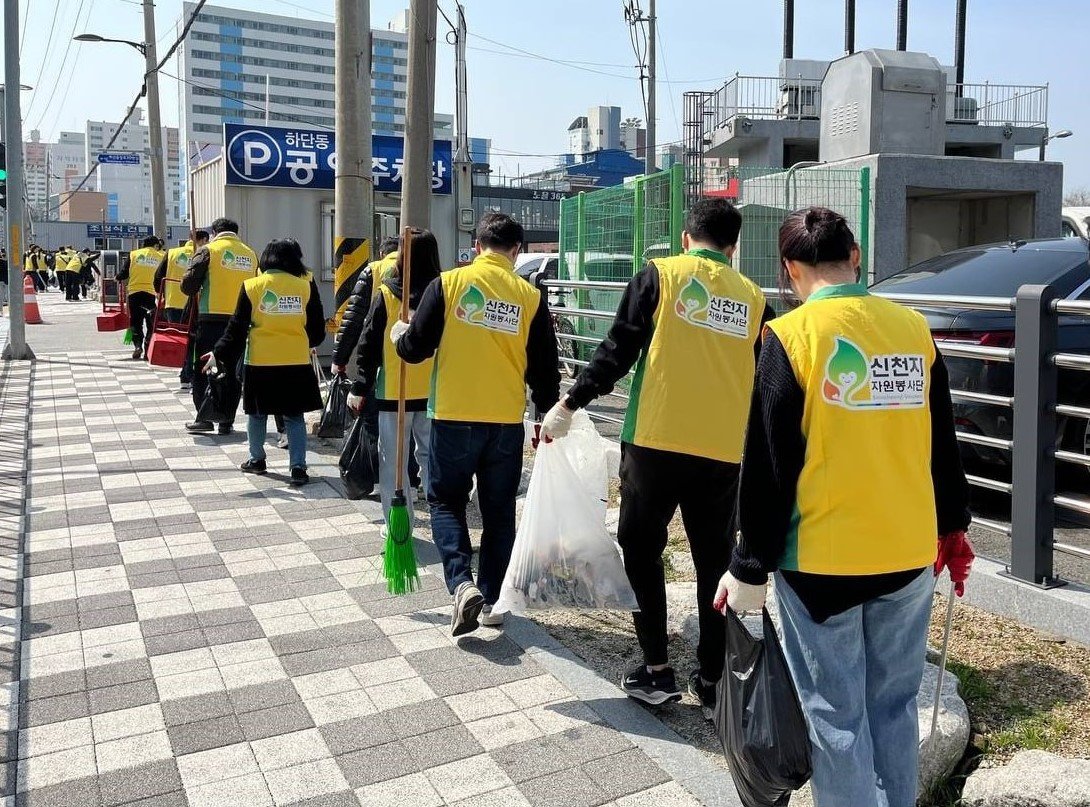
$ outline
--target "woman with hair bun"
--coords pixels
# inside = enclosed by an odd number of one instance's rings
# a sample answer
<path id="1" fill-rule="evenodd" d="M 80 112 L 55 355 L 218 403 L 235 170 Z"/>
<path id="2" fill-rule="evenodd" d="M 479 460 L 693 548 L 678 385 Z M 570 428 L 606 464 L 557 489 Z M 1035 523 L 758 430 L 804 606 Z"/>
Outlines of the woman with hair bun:
<path id="1" fill-rule="evenodd" d="M 921 314 L 869 293 L 859 280 L 860 250 L 844 217 L 828 209 L 815 207 L 790 214 L 779 231 L 781 289 L 792 289 L 802 305 L 765 325 L 740 479 L 739 540 L 718 590 L 716 606 L 742 611 L 763 607 L 768 575 L 774 572 L 784 650 L 809 726 L 813 752 L 813 794 L 816 807 L 910 807 L 916 803 L 918 731 L 916 699 L 922 678 L 935 575 L 945 567 L 961 593 L 973 556 L 964 532 L 969 527 L 968 492 L 956 441 L 946 369 Z"/>

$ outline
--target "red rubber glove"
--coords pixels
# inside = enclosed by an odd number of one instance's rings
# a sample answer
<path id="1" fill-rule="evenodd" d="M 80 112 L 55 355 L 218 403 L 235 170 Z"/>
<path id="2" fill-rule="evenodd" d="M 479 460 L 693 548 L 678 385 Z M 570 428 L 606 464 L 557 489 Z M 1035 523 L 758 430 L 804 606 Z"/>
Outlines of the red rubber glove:
<path id="1" fill-rule="evenodd" d="M 938 541 L 938 553 L 934 568 L 935 576 L 939 575 L 944 568 L 948 570 L 957 597 L 963 596 L 965 589 L 965 582 L 969 576 L 972 564 L 975 558 L 975 553 L 971 544 L 964 531 L 960 531 L 941 536 Z"/>

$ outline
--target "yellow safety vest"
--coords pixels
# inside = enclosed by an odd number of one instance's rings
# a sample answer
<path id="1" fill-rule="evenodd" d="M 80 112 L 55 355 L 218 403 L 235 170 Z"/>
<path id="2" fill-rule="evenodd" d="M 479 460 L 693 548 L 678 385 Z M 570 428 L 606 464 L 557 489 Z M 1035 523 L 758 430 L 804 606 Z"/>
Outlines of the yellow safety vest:
<path id="1" fill-rule="evenodd" d="M 72 254 L 67 265 L 67 271 L 71 272 L 80 273 L 82 270 L 84 263 L 83 256 L 77 252 Z"/>
<path id="2" fill-rule="evenodd" d="M 223 233 L 211 240 L 207 246 L 210 258 L 208 272 L 200 294 L 200 314 L 229 316 L 234 312 L 241 289 L 245 281 L 257 275 L 258 260 L 255 252 L 233 233 Z"/>
<path id="3" fill-rule="evenodd" d="M 931 469 L 931 418 L 929 396 L 935 348 L 925 319 L 918 313 L 866 292 L 865 285 L 848 284 L 819 290 L 799 308 L 767 324 L 783 346 L 805 397 L 802 428 L 806 443 L 805 462 L 797 485 L 796 508 L 781 568 L 819 574 L 848 575 L 880 574 L 926 567 L 936 559 L 937 520 Z"/>
<path id="4" fill-rule="evenodd" d="M 130 295 L 141 292 L 155 294 L 154 281 L 154 275 L 164 255 L 163 251 L 150 247 L 146 247 L 131 251 L 129 257 L 129 277 L 127 283 L 127 293 Z"/>
<path id="5" fill-rule="evenodd" d="M 39 271 L 38 266 L 38 256 L 35 254 L 28 255 L 24 264 L 24 273 L 35 272 Z"/>
<path id="6" fill-rule="evenodd" d="M 755 374 L 755 345 L 766 303 L 760 288 L 732 268 L 724 254 L 708 250 L 694 250 L 684 255 L 653 260 L 659 279 L 659 298 L 651 340 L 637 363 L 621 440 L 635 445 L 733 463 L 740 463 Z"/>
<path id="7" fill-rule="evenodd" d="M 180 283 L 187 270 L 194 251 L 193 241 L 187 241 L 184 246 L 172 248 L 167 252 L 167 265 L 164 283 L 164 307 L 174 309 L 184 309 L 187 303 L 188 297 L 182 292 Z"/>
<path id="8" fill-rule="evenodd" d="M 398 254 L 396 250 L 372 264 L 372 300 L 379 292 L 382 282 L 389 270 L 396 266 Z"/>
<path id="9" fill-rule="evenodd" d="M 309 272 L 300 278 L 276 269 L 246 280 L 243 285 L 252 309 L 245 361 L 250 366 L 271 366 L 305 365 L 310 363 L 310 349 L 306 329 L 306 310 L 311 291 L 311 277 Z"/>
<path id="10" fill-rule="evenodd" d="M 67 250 L 55 252 L 55 258 L 54 269 L 55 273 L 68 272 L 68 263 L 70 262 L 72 253 Z"/>
<path id="11" fill-rule="evenodd" d="M 397 400 L 399 396 L 401 367 L 404 363 L 397 354 L 396 349 L 389 338 L 394 322 L 400 318 L 401 303 L 386 284 L 377 284 L 384 299 L 387 319 L 383 339 L 382 361 L 376 378 L 375 395 L 379 400 Z M 420 400 L 429 398 L 431 378 L 434 366 L 434 357 L 418 364 L 406 364 L 406 400 Z"/>
<path id="12" fill-rule="evenodd" d="M 511 424 L 521 423 L 525 406 L 526 347 L 531 322 L 541 301 L 540 292 L 514 273 L 513 263 L 495 252 L 479 255 L 470 265 L 442 273 L 441 280 L 445 304 L 444 330 L 435 359 L 429 415 L 437 420 Z"/>

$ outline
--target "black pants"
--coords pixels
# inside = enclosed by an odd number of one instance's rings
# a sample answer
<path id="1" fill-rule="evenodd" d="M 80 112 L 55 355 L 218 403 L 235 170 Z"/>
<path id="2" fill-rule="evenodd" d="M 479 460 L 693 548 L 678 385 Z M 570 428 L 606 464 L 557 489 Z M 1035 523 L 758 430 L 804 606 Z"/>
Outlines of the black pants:
<path id="1" fill-rule="evenodd" d="M 705 458 L 624 444 L 620 466 L 621 500 L 618 540 L 623 551 L 626 570 L 641 610 L 633 615 L 637 635 L 647 665 L 667 664 L 667 609 L 663 555 L 667 545 L 669 524 L 679 506 L 696 571 L 700 636 L 697 656 L 703 678 L 715 682 L 722 674 L 725 651 L 725 625 L 722 615 L 712 607 L 719 580 L 728 568 L 733 542 L 739 466 Z"/>
<path id="2" fill-rule="evenodd" d="M 31 278 L 37 292 L 44 292 L 46 288 L 46 284 L 43 279 L 44 273 L 36 271 L 32 271 L 27 273 Z"/>
<path id="3" fill-rule="evenodd" d="M 156 306 L 156 299 L 154 295 L 148 292 L 136 292 L 128 296 L 128 305 L 130 317 L 130 326 L 132 334 L 134 348 L 140 348 L 146 353 L 151 338 L 153 318 Z M 74 284 L 78 290 L 79 277 L 74 273 L 69 273 L 75 280 Z"/>
<path id="4" fill-rule="evenodd" d="M 179 379 L 181 383 L 191 383 L 193 374 L 192 352 L 192 334 L 190 333 L 190 338 L 187 342 L 187 346 L 185 359 L 179 374 Z M 168 308 L 164 307 L 162 314 L 162 321 L 175 324 L 185 324 L 186 320 L 186 309 L 178 308 Z"/>
<path id="5" fill-rule="evenodd" d="M 78 272 L 66 271 L 61 275 L 67 301 L 79 300 L 80 284 L 80 276 Z"/>
<path id="6" fill-rule="evenodd" d="M 222 321 L 200 321 L 197 325 L 194 337 L 194 372 L 192 380 L 192 398 L 196 409 L 199 410 L 207 391 L 208 378 L 202 371 L 203 363 L 202 356 L 210 352 L 222 336 L 228 324 L 226 319 Z M 223 383 L 230 386 L 233 404 L 230 408 L 231 415 L 235 413 L 241 397 L 241 387 L 235 367 L 220 369 L 225 372 Z"/>

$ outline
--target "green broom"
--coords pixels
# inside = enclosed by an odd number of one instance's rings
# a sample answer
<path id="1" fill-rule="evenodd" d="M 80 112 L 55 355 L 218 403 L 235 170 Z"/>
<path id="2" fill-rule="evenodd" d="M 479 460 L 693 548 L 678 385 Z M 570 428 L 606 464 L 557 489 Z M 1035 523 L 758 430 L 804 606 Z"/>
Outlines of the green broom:
<path id="1" fill-rule="evenodd" d="M 389 593 L 401 595 L 414 591 L 419 584 L 419 578 L 412 534 L 412 517 L 408 509 L 404 488 L 404 436 L 406 405 L 405 393 L 406 389 L 407 364 L 402 360 L 400 370 L 397 418 L 396 484 L 387 521 L 386 538 L 384 556 L 384 573 Z M 400 321 L 409 322 L 409 296 L 411 269 L 411 229 L 405 226 L 402 237 L 401 252 L 403 264 L 402 293 Z"/>

